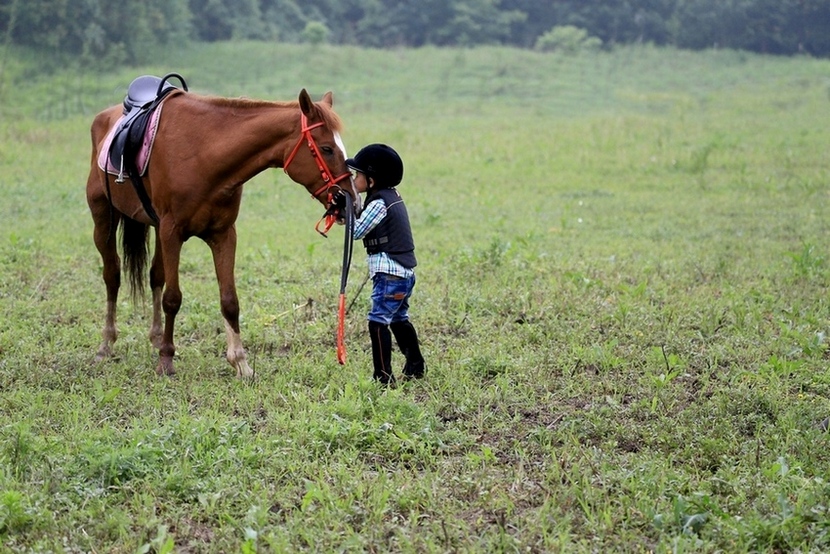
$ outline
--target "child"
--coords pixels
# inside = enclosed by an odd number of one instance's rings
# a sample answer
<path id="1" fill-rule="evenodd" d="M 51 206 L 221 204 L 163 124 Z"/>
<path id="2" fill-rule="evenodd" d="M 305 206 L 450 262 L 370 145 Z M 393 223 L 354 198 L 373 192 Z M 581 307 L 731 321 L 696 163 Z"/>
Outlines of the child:
<path id="1" fill-rule="evenodd" d="M 395 188 L 403 178 L 403 163 L 396 151 L 385 144 L 369 144 L 345 162 L 354 173 L 355 188 L 361 193 L 366 192 L 365 209 L 355 223 L 354 240 L 362 239 L 368 255 L 369 274 L 373 281 L 372 308 L 368 315 L 368 327 L 371 340 L 374 370 L 373 378 L 386 386 L 395 387 L 396 381 L 391 366 L 391 333 L 394 337 L 406 360 L 402 371 L 404 380 L 424 378 L 426 367 L 419 346 L 417 333 L 408 316 L 409 300 L 415 284 L 416 258 L 408 214 L 402 198 Z"/>

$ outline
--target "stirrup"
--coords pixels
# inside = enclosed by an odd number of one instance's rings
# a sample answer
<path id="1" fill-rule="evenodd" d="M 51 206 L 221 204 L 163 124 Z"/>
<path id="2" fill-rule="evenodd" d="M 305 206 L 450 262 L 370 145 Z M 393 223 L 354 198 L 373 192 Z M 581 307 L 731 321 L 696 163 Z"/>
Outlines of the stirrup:
<path id="1" fill-rule="evenodd" d="M 115 180 L 115 182 L 120 184 L 125 182 L 124 175 L 124 158 L 122 153 L 120 165 L 119 172 Z"/>

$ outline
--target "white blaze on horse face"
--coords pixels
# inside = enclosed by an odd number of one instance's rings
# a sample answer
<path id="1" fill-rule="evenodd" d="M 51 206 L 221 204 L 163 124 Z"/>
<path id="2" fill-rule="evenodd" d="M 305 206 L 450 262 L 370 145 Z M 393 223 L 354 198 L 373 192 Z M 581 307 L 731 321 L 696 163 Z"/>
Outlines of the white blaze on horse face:
<path id="1" fill-rule="evenodd" d="M 355 186 L 354 180 L 351 176 L 349 180 L 353 201 L 355 208 L 355 214 L 359 215 L 362 210 L 362 199 Z M 344 143 L 338 131 L 333 133 L 335 142 L 342 152 L 345 160 L 348 157 Z"/>
<path id="2" fill-rule="evenodd" d="M 333 133 L 336 145 L 339 147 L 344 157 L 344 159 L 348 158 L 348 157 L 344 143 L 338 131 Z"/>

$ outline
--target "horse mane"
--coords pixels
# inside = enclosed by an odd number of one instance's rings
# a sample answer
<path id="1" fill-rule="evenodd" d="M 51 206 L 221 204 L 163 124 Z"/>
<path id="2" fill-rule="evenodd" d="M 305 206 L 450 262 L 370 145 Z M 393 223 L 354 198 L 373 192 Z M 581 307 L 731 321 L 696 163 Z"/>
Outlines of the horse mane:
<path id="1" fill-rule="evenodd" d="M 222 107 L 236 108 L 240 107 L 259 108 L 282 108 L 299 109 L 299 101 L 273 101 L 245 98 L 232 98 L 216 96 L 203 97 L 212 104 Z M 337 113 L 328 105 L 320 102 L 314 102 L 317 108 L 320 116 L 326 126 L 332 131 L 339 132 L 343 130 L 343 124 L 341 119 Z"/>

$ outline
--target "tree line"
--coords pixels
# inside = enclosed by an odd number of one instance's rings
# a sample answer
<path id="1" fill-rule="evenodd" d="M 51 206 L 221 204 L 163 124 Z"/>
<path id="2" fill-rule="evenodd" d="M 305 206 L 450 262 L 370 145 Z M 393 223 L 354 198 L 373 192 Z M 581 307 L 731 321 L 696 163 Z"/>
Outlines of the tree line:
<path id="1" fill-rule="evenodd" d="M 556 47 L 559 29 L 577 30 L 602 49 L 630 43 L 649 43 L 687 49 L 727 48 L 781 55 L 804 53 L 819 57 L 830 56 L 830 2 L 826 0 L 119 0 L 0 0 L 0 26 L 4 45 L 13 44 L 75 56 L 92 64 L 145 62 L 155 46 L 194 41 L 255 40 L 297 42 L 304 41 L 379 47 L 507 45 L 523 48 Z"/>

